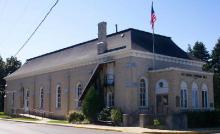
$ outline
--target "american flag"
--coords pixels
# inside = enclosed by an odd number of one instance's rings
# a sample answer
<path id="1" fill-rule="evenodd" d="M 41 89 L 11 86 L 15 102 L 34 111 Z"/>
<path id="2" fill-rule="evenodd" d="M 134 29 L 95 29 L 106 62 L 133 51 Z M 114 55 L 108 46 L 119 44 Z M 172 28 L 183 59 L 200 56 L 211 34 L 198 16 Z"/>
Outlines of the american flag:
<path id="1" fill-rule="evenodd" d="M 153 3 L 152 1 L 151 14 L 151 21 L 150 22 L 152 26 L 152 29 L 154 29 L 154 24 L 156 21 L 156 15 L 153 8 Z"/>

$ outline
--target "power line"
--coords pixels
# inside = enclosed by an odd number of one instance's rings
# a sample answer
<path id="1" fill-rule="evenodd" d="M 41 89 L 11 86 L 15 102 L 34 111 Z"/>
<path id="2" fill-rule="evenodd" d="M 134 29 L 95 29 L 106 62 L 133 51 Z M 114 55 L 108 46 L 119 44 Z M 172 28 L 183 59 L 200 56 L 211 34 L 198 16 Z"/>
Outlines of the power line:
<path id="1" fill-rule="evenodd" d="M 59 0 L 56 0 L 55 4 L 53 5 L 47 13 L 39 24 L 32 33 L 29 37 L 24 43 L 21 47 L 16 53 L 14 56 L 15 58 L 17 55 L 24 47 L 30 40 L 39 28 L 46 19 L 56 5 L 58 4 Z"/>
<path id="2" fill-rule="evenodd" d="M 10 30 L 9 28 L 7 34 L 6 32 L 6 37 L 8 37 L 10 34 L 12 38 L 13 34 L 14 36 L 15 30 L 16 29 L 19 22 L 21 21 L 25 14 L 27 9 L 28 9 L 29 3 L 30 5 L 30 0 L 27 0 L 27 1 L 23 9 L 20 14 L 15 20 L 14 22 L 16 23 L 12 26 L 10 26 Z M 0 41 L 0 45 L 3 45 L 7 43 L 8 42 L 8 38 L 5 38 L 4 39 Z"/>

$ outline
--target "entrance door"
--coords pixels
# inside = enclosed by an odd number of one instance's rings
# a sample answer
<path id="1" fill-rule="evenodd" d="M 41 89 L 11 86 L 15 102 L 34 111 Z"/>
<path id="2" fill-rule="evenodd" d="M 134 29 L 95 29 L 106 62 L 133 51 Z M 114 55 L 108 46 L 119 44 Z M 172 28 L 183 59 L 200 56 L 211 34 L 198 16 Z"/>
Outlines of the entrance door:
<path id="1" fill-rule="evenodd" d="M 30 92 L 31 91 L 27 90 L 26 91 L 24 98 L 24 108 L 25 112 L 28 112 L 29 108 L 29 104 Z"/>
<path id="2" fill-rule="evenodd" d="M 157 113 L 160 114 L 167 114 L 168 112 L 168 94 L 160 94 L 156 96 Z"/>

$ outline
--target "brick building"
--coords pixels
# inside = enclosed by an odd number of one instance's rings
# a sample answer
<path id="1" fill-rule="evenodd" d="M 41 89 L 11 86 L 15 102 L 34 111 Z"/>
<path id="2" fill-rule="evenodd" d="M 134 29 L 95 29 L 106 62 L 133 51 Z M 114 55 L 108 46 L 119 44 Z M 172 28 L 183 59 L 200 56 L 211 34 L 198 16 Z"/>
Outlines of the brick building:
<path id="1" fill-rule="evenodd" d="M 121 31 L 108 35 L 106 31 L 107 24 L 104 21 L 98 24 L 98 38 L 36 57 L 27 60 L 25 64 L 20 69 L 6 77 L 7 85 L 5 103 L 5 112 L 8 113 L 42 111 L 49 116 L 50 114 L 57 118 L 64 118 L 69 111 L 80 108 L 80 103 L 91 86 L 95 85 L 96 89 L 102 92 L 106 106 L 112 106 L 119 107 L 124 113 L 132 115 L 143 113 L 151 115 L 166 115 L 187 110 L 210 110 L 214 109 L 213 84 L 213 74 L 202 71 L 202 67 L 204 63 L 187 54 L 172 41 L 170 37 L 155 34 L 155 54 L 152 53 L 152 34 L 150 33 L 134 29 L 129 29 Z M 155 69 L 153 66 L 153 59 L 155 59 Z"/>

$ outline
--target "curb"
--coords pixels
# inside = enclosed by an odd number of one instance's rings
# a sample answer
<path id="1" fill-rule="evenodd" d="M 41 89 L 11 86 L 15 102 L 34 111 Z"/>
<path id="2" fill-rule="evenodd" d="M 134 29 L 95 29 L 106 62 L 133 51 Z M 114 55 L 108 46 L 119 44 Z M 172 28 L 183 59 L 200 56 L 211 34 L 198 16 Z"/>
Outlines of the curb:
<path id="1" fill-rule="evenodd" d="M 79 128 L 90 129 L 97 130 L 110 131 L 121 132 L 125 132 L 121 130 L 110 129 L 106 129 L 102 128 L 104 129 L 100 128 L 94 128 L 88 127 L 78 126 L 74 126 L 72 127 Z"/>
<path id="2" fill-rule="evenodd" d="M 120 132 L 131 133 L 135 133 L 133 132 L 132 132 L 124 130 L 119 130 L 108 128 L 97 128 L 93 127 L 83 126 L 73 125 L 75 124 L 70 125 L 66 124 L 67 125 L 62 124 L 50 123 L 38 122 L 28 121 L 20 120 L 6 119 L 0 118 L 0 120 L 7 121 L 15 122 L 28 123 L 37 124 L 50 125 L 54 126 L 71 127 L 77 128 L 90 129 L 96 130 L 109 131 Z M 178 131 L 174 132 L 176 131 L 171 132 L 173 131 L 167 132 L 162 130 L 161 132 L 152 131 L 146 132 L 140 132 L 139 134 L 141 133 L 146 134 L 154 133 L 155 134 L 186 134 L 184 133 L 189 134 L 199 134 L 204 133 L 202 134 L 211 133 L 219 133 L 220 131 L 220 129 L 216 128 L 218 129 L 215 128 L 215 130 L 200 130 L 184 131 L 180 132 L 182 131 Z"/>
<path id="3" fill-rule="evenodd" d="M 37 122 L 28 121 L 18 120 L 8 119 L 4 119 L 0 118 L 0 120 L 6 121 L 17 122 L 25 123 L 40 124 L 48 125 L 57 126 L 68 127 L 81 128 L 88 129 L 99 130 L 108 131 L 123 132 L 122 130 L 107 129 L 101 128 L 94 128 L 81 126 L 73 125 L 65 125 L 61 124 L 51 123 Z"/>

